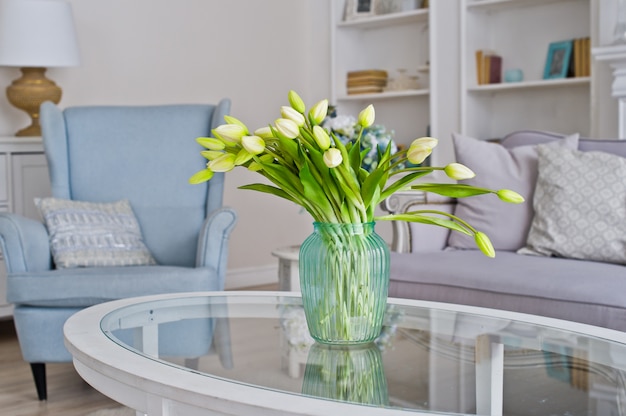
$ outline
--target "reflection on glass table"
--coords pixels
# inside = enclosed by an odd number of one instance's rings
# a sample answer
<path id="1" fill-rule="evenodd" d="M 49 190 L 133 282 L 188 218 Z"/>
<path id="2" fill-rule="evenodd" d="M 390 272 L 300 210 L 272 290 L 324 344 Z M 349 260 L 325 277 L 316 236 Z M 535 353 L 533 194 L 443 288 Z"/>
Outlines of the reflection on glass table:
<path id="1" fill-rule="evenodd" d="M 567 415 L 622 415 L 626 410 L 626 334 L 563 321 L 486 309 L 404 300 L 389 300 L 385 327 L 377 342 L 363 348 L 332 348 L 314 343 L 308 335 L 299 296 L 277 292 L 254 293 L 238 292 L 221 296 L 191 296 L 139 302 L 112 310 L 101 321 L 101 329 L 114 342 L 144 357 L 186 372 L 245 386 L 303 397 L 307 396 L 399 411 L 460 413 L 464 414 Z M 194 335 L 203 333 L 203 329 L 217 327 L 220 321 L 228 330 L 213 334 L 213 339 Z M 216 346 L 229 350 L 231 361 L 226 365 L 210 349 Z M 180 358 L 183 350 L 189 351 L 187 358 Z"/>

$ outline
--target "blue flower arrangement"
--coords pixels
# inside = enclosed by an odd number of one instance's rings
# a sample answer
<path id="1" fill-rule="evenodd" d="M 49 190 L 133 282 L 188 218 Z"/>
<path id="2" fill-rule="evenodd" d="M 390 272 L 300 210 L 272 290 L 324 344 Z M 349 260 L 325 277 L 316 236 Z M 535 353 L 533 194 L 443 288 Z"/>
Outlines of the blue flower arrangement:
<path id="1" fill-rule="evenodd" d="M 360 147 L 361 151 L 367 151 L 362 161 L 362 168 L 371 173 L 377 167 L 380 155 L 384 154 L 387 147 L 391 142 L 391 156 L 397 153 L 399 149 L 394 140 L 395 131 L 391 130 L 388 131 L 384 125 L 376 124 L 366 127 L 362 127 L 354 116 L 337 115 L 335 107 L 329 106 L 329 114 L 325 119 L 322 125 L 329 133 L 333 133 L 343 144 L 355 143 L 358 139 L 362 128 L 363 132 L 360 138 Z M 406 168 L 405 163 L 401 163 L 394 167 L 394 170 Z"/>

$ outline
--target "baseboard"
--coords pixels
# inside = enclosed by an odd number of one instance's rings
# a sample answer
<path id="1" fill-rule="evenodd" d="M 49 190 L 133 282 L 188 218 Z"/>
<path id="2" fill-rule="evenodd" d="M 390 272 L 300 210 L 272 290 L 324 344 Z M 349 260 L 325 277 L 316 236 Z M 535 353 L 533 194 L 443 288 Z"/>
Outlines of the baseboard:
<path id="1" fill-rule="evenodd" d="M 227 271 L 225 283 L 225 289 L 227 290 L 238 289 L 253 286 L 259 286 L 278 283 L 278 264 L 255 267 L 233 269 Z"/>

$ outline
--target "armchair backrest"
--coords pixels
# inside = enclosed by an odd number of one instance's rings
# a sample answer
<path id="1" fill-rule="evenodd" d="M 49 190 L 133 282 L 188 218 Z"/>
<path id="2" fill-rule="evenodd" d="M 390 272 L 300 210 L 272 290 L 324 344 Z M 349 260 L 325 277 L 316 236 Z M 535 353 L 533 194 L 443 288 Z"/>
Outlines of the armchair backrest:
<path id="1" fill-rule="evenodd" d="M 43 104 L 41 110 L 42 136 L 49 169 L 53 197 L 83 201 L 106 202 L 128 199 L 139 222 L 146 244 L 159 264 L 194 267 L 199 231 L 208 213 L 222 206 L 223 174 L 218 174 L 206 184 L 190 185 L 187 179 L 207 162 L 199 153 L 201 149 L 194 139 L 201 136 L 209 136 L 212 129 L 223 122 L 223 117 L 230 109 L 230 101 L 226 98 L 216 105 L 109 106 L 74 107 L 61 110 L 50 102 Z"/>

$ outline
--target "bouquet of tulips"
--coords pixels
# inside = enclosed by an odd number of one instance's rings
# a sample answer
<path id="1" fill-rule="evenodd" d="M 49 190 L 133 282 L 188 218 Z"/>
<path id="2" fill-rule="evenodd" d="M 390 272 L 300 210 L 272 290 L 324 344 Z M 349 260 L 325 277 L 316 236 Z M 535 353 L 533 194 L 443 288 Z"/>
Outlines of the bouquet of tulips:
<path id="1" fill-rule="evenodd" d="M 432 210 L 418 210 L 401 214 L 375 216 L 375 206 L 396 192 L 411 189 L 457 198 L 492 193 L 505 202 L 520 203 L 524 200 L 518 193 L 506 189 L 494 190 L 457 183 L 416 183 L 416 180 L 436 171 L 441 171 L 454 180 L 470 179 L 474 174 L 469 168 L 458 163 L 451 163 L 443 167 L 419 166 L 431 153 L 438 141 L 433 137 L 416 138 L 407 149 L 391 155 L 391 143 L 379 154 L 377 167 L 370 171 L 363 168 L 363 160 L 370 149 L 361 150 L 360 137 L 347 145 L 321 126 L 328 113 L 328 100 L 321 100 L 307 111 L 304 102 L 295 91 L 290 91 L 288 97 L 290 105 L 281 107 L 280 116 L 272 123 L 252 131 L 241 121 L 231 116 L 225 116 L 226 123 L 213 129 L 211 137 L 200 137 L 195 140 L 206 149 L 200 153 L 208 160 L 206 168 L 194 174 L 188 181 L 193 184 L 209 181 L 215 172 L 227 172 L 238 166 L 260 173 L 273 185 L 258 182 L 240 187 L 271 194 L 301 205 L 317 222 L 334 223 L 365 223 L 380 220 L 395 220 L 430 224 L 448 228 L 474 237 L 477 246 L 485 255 L 493 257 L 495 253 L 489 237 L 453 214 Z M 375 122 L 375 108 L 370 104 L 357 115 L 361 133 Z M 396 168 L 404 164 L 411 167 Z"/>

